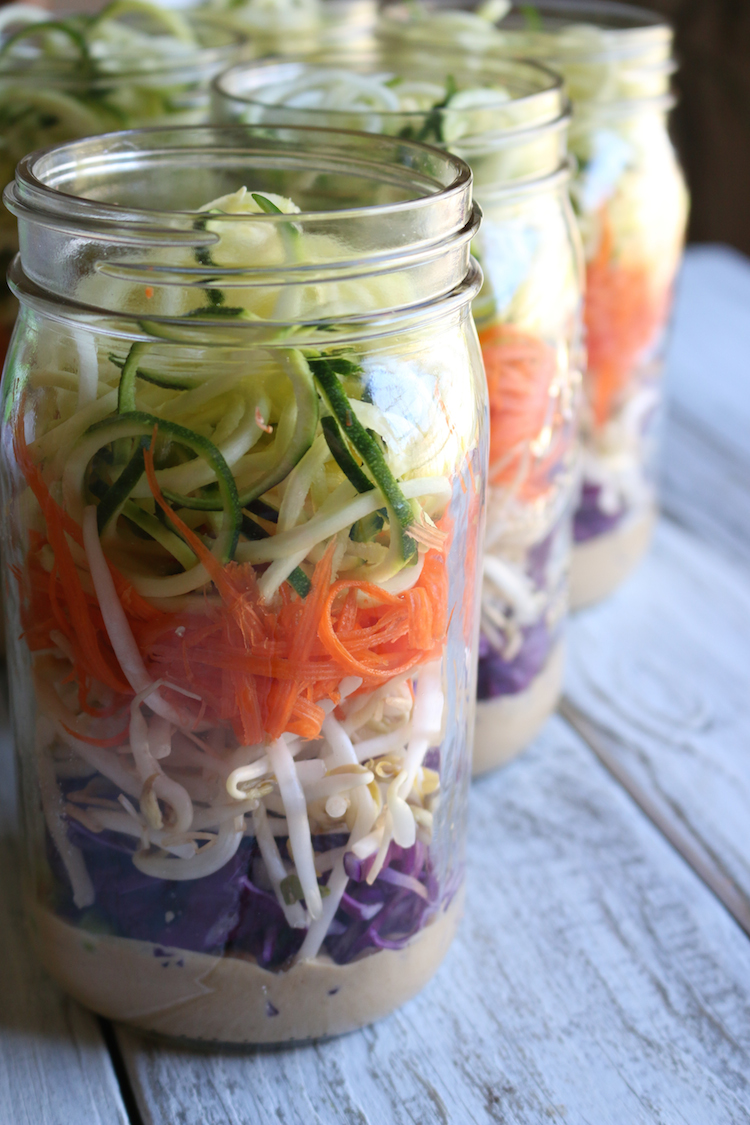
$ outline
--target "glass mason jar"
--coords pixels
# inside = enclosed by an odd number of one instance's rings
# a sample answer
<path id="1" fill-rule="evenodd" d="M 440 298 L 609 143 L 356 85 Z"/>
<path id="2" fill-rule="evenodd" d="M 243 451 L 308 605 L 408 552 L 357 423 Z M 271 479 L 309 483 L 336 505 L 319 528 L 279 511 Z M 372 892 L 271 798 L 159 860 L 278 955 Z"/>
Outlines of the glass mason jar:
<path id="1" fill-rule="evenodd" d="M 629 5 L 593 0 L 545 0 L 532 8 L 515 7 L 495 26 L 468 6 L 457 12 L 436 3 L 421 16 L 399 5 L 384 11 L 380 31 L 388 40 L 442 43 L 456 38 L 486 66 L 486 52 L 520 54 L 540 60 L 563 75 L 574 106 L 569 145 L 578 165 L 571 193 L 582 236 L 586 263 L 585 321 L 588 355 L 584 384 L 582 492 L 575 518 L 571 592 L 573 608 L 589 605 L 610 594 L 636 565 L 648 546 L 656 512 L 655 468 L 665 336 L 687 219 L 687 192 L 666 126 L 673 101 L 670 91 L 672 30 L 655 14 Z"/>
<path id="2" fill-rule="evenodd" d="M 69 144 L 23 160 L 4 198 L 19 222 L 20 250 L 9 277 L 21 309 L 5 371 L 2 475 L 11 647 L 9 661 L 23 813 L 27 907 L 40 959 L 65 989 L 97 1012 L 162 1034 L 228 1042 L 277 1042 L 336 1034 L 379 1018 L 419 990 L 436 970 L 454 934 L 460 913 L 478 626 L 478 581 L 486 472 L 486 391 L 470 304 L 481 282 L 469 248 L 478 224 L 468 167 L 456 158 L 414 143 L 302 129 L 136 130 Z"/>
<path id="3" fill-rule="evenodd" d="M 239 58 L 247 40 L 243 34 L 165 9 L 117 0 L 95 16 L 77 15 L 55 21 L 49 12 L 27 5 L 11 5 L 0 12 L 0 185 L 12 182 L 17 163 L 29 152 L 80 137 L 140 126 L 203 124 L 207 122 L 208 86 L 213 76 Z M 0 222 L 0 268 L 3 279 L 17 246 L 16 223 L 4 209 Z M 0 354 L 4 356 L 17 308 L 3 284 L 0 296 Z"/>
<path id="4" fill-rule="evenodd" d="M 216 120 L 327 125 L 413 138 L 448 147 L 469 162 L 484 220 L 473 246 L 484 272 L 484 285 L 473 306 L 490 390 L 490 464 L 474 763 L 476 774 L 500 764 L 523 749 L 554 709 L 561 687 L 572 503 L 576 484 L 576 411 L 580 373 L 580 252 L 575 222 L 569 203 L 565 139 L 568 117 L 560 81 L 543 68 L 522 62 L 494 61 L 482 69 L 464 67 L 455 59 L 430 50 L 429 57 L 411 49 L 404 54 L 378 51 L 357 57 L 330 54 L 308 61 L 262 61 L 237 65 L 214 82 Z"/>
<path id="5" fill-rule="evenodd" d="M 204 17 L 237 29 L 248 35 L 255 55 L 306 55 L 322 49 L 339 45 L 361 45 L 369 40 L 376 22 L 377 12 L 376 0 L 238 0 L 207 0 L 194 6 Z"/>

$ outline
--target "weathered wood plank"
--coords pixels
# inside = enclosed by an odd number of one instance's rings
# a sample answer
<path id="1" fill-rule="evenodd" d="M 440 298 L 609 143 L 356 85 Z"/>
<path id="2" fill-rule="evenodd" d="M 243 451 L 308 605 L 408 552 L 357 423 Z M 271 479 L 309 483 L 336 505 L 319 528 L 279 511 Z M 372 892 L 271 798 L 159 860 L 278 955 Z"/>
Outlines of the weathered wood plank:
<path id="1" fill-rule="evenodd" d="M 156 1045 L 123 1028 L 117 1033 L 147 1125 L 254 1125 L 271 1121 L 284 1125 L 474 1125 L 547 1125 L 552 1120 L 574 1125 L 698 1125 L 746 1125 L 750 1120 L 750 944 L 712 895 L 609 777 L 570 728 L 555 718 L 526 757 L 472 787 L 467 919 L 444 968 L 422 995 L 380 1025 L 338 1040 L 285 1051 L 212 1054 Z"/>
<path id="2" fill-rule="evenodd" d="M 7 1125 L 127 1125 L 128 1119 L 114 1070 L 97 1019 L 66 998 L 43 973 L 31 951 L 22 920 L 18 871 L 12 749 L 4 704 L 0 704 L 0 975 L 0 1122 Z"/>
<path id="3" fill-rule="evenodd" d="M 566 691 L 571 706 L 564 712 L 691 863 L 699 869 L 750 933 L 750 584 L 745 573 L 668 521 L 661 521 L 653 549 L 640 570 L 609 602 L 577 617 L 571 626 Z"/>
<path id="4" fill-rule="evenodd" d="M 662 461 L 662 509 L 673 519 L 740 563 L 750 563 L 750 396 L 747 391 L 750 372 L 750 261 L 733 251 L 718 247 L 694 247 L 688 251 L 680 280 L 667 367 L 668 404 Z"/>
<path id="5" fill-rule="evenodd" d="M 668 384 L 670 393 L 682 407 L 735 449 L 747 455 L 750 426 L 750 396 L 747 392 L 750 349 L 750 260 L 735 251 L 721 246 L 699 246 L 688 249 L 679 281 L 674 324 L 668 359 Z"/>
<path id="6" fill-rule="evenodd" d="M 661 508 L 668 517 L 742 566 L 750 565 L 750 442 L 744 454 L 729 446 L 714 432 L 707 429 L 699 418 L 685 410 L 676 400 L 669 404 L 661 464 Z"/>

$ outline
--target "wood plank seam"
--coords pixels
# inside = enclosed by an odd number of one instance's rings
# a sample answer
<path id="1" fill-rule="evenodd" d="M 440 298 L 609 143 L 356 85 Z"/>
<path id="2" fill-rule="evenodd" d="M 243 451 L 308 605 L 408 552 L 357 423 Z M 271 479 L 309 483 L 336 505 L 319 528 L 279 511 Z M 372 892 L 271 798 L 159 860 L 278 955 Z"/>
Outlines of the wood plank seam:
<path id="1" fill-rule="evenodd" d="M 622 763 L 613 747 L 625 745 L 620 737 L 600 723 L 593 721 L 566 696 L 562 700 L 558 709 L 561 716 L 582 738 L 613 777 L 626 791 L 642 811 L 715 895 L 745 932 L 750 936 L 750 901 L 737 884 L 723 868 L 718 858 L 693 829 L 682 829 L 677 810 L 665 799 L 662 805 L 633 777 Z"/>
<path id="2" fill-rule="evenodd" d="M 129 1121 L 130 1125 L 144 1125 L 135 1094 L 117 1038 L 113 1024 L 102 1017 L 98 1017 L 98 1021 L 106 1049 L 110 1057 L 115 1075 L 119 1086 L 122 1099 Z"/>

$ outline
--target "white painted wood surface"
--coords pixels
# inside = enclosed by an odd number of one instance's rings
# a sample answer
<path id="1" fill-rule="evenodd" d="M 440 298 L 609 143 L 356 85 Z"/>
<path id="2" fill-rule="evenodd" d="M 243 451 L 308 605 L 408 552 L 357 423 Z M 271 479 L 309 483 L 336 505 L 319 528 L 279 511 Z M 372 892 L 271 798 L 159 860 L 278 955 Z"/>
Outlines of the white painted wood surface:
<path id="1" fill-rule="evenodd" d="M 680 281 L 667 372 L 669 397 L 662 463 L 662 508 L 668 516 L 741 564 L 750 564 L 750 262 L 726 247 L 695 247 L 688 250 Z"/>
<path id="2" fill-rule="evenodd" d="M 116 1075 L 97 1019 L 66 998 L 45 976 L 32 955 L 22 921 L 17 853 L 12 749 L 4 703 L 0 700 L 0 1125 L 127 1125 L 128 1120 Z"/>
<path id="3" fill-rule="evenodd" d="M 672 408 L 666 434 L 665 519 L 646 565 L 610 603 L 580 616 L 572 629 L 567 714 L 577 729 L 557 717 L 525 757 L 472 789 L 467 920 L 445 966 L 420 997 L 380 1025 L 332 1042 L 277 1052 L 200 1052 L 155 1043 L 122 1028 L 117 1033 L 145 1125 L 476 1125 L 547 1125 L 551 1120 L 579 1125 L 750 1125 L 750 940 L 719 903 L 719 897 L 750 930 L 750 439 L 750 264 L 728 250 L 691 250 L 683 277 L 670 363 Z M 128 1120 L 97 1022 L 67 1000 L 36 970 L 20 925 L 8 778 L 2 778 L 0 817 L 0 1125 L 124 1125 Z M 0 762 L 8 765 L 7 735 Z"/>
<path id="4" fill-rule="evenodd" d="M 728 879 L 738 891 L 733 910 L 750 933 L 750 581 L 746 573 L 668 521 L 661 521 L 652 550 L 638 574 L 608 602 L 577 617 L 571 629 L 566 684 L 567 716 L 597 751 L 620 768 L 619 778 L 640 802 L 641 791 L 653 804 L 659 825 L 679 847 L 675 833 L 682 833 L 706 862 L 712 885 L 719 891 L 718 879 Z"/>

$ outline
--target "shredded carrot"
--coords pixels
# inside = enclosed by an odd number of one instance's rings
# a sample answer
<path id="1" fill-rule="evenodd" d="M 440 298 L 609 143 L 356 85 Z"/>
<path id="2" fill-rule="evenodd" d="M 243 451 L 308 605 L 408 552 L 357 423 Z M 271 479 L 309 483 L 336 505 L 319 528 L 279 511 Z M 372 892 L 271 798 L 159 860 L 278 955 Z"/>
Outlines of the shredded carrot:
<path id="1" fill-rule="evenodd" d="M 310 590 L 303 600 L 284 583 L 270 605 L 261 600 L 254 566 L 233 562 L 223 565 L 166 502 L 156 478 L 152 442 L 144 454 L 146 476 L 153 498 L 196 555 L 221 596 L 201 613 L 166 614 L 141 597 L 118 571 L 109 564 L 119 597 L 149 675 L 200 696 L 200 716 L 210 722 L 229 722 L 242 745 L 254 745 L 288 731 L 306 738 L 318 737 L 325 715 L 322 700 L 339 701 L 338 684 L 349 674 L 362 678 L 364 691 L 433 657 L 442 645 L 447 626 L 448 588 L 445 560 L 451 520 L 446 516 L 430 531 L 437 545 L 426 552 L 419 578 L 410 590 L 395 596 L 372 584 L 347 580 L 331 582 L 336 541 L 332 540 L 313 571 Z M 102 719 L 117 712 L 134 693 L 125 682 L 111 646 L 95 595 L 84 591 L 66 536 L 82 544 L 82 531 L 54 501 L 19 432 L 17 436 L 17 460 L 45 515 L 47 536 L 31 533 L 25 575 L 25 636 L 34 651 L 52 645 L 50 634 L 58 630 L 66 639 L 74 663 L 68 679 L 78 684 L 80 710 Z M 89 691 L 99 682 L 116 692 L 115 702 L 104 709 L 89 705 Z M 128 731 L 104 740 L 69 731 L 91 745 L 112 746 L 124 741 Z M 50 574 L 42 565 L 48 542 L 55 563 Z"/>
<path id="2" fill-rule="evenodd" d="M 66 531 L 82 545 L 82 531 L 68 515 L 62 511 L 52 497 L 37 466 L 31 460 L 25 438 L 22 412 L 20 410 L 14 431 L 14 447 L 18 463 L 41 508 L 45 521 L 48 539 L 55 561 L 55 568 L 70 623 L 63 630 L 73 644 L 76 660 L 82 670 L 78 684 L 83 685 L 87 673 L 120 694 L 132 695 L 132 691 L 126 679 L 122 677 L 108 639 L 99 635 L 90 610 L 66 536 Z"/>
<path id="3" fill-rule="evenodd" d="M 330 584 L 333 556 L 337 541 L 333 539 L 321 559 L 316 565 L 311 583 L 311 588 L 307 595 L 290 651 L 290 662 L 303 663 L 310 656 Z M 284 731 L 298 697 L 305 684 L 302 680 L 275 683 L 269 698 L 269 710 L 267 729 L 272 738 L 278 738 Z"/>
<path id="4" fill-rule="evenodd" d="M 486 372 L 490 405 L 490 468 L 489 479 L 492 484 L 518 488 L 523 499 L 532 500 L 549 486 L 549 472 L 560 455 L 560 450 L 554 441 L 547 441 L 545 454 L 540 460 L 531 453 L 530 446 L 535 439 L 539 439 L 546 427 L 551 427 L 554 433 L 561 421 L 550 393 L 556 369 L 555 350 L 542 340 L 509 325 L 497 324 L 483 331 L 479 336 Z"/>
<path id="5" fill-rule="evenodd" d="M 618 260 L 614 247 L 614 238 L 607 212 L 604 208 L 601 213 L 601 236 L 596 256 L 587 264 L 584 316 L 587 335 L 588 364 L 587 368 L 588 390 L 596 424 L 601 426 L 610 418 L 634 373 L 639 357 L 655 340 L 667 317 L 670 300 L 670 291 L 654 292 L 652 273 L 647 264 L 626 264 Z"/>
<path id="6" fill-rule="evenodd" d="M 70 735 L 86 743 L 103 748 L 109 748 L 118 746 L 127 742 L 129 734 L 129 728 L 125 727 L 118 735 L 103 739 L 90 736 L 81 733 L 71 728 L 64 723 L 60 723 Z"/>

